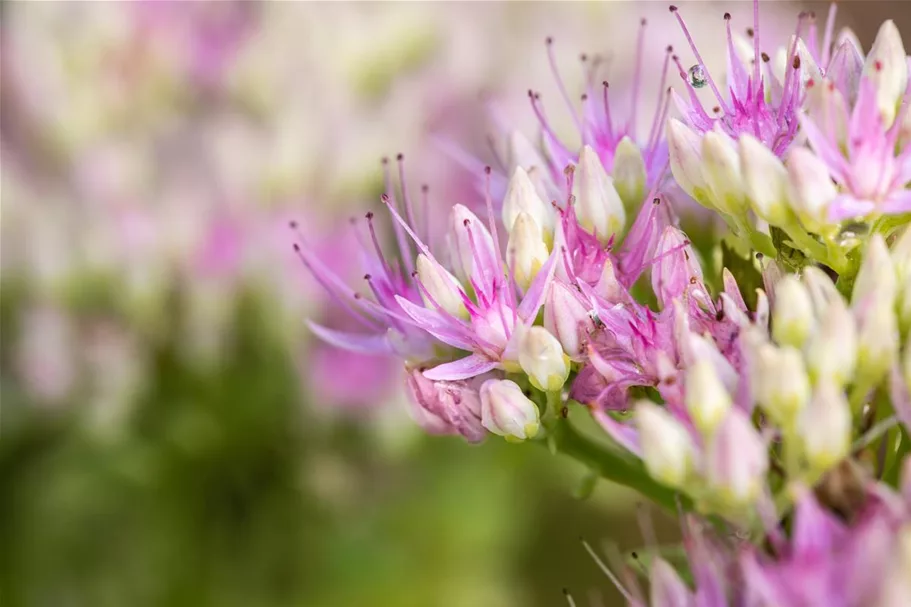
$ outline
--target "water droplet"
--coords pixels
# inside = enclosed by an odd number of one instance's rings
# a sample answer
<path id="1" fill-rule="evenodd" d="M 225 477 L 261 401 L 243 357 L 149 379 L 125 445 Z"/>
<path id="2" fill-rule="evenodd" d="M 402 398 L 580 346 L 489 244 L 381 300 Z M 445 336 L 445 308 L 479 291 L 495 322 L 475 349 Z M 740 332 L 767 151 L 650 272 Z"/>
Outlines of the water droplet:
<path id="1" fill-rule="evenodd" d="M 836 240 L 839 245 L 843 247 L 852 247 L 859 244 L 859 238 L 864 236 L 869 232 L 870 228 L 869 224 L 858 222 L 853 222 L 845 225 L 841 230 Z"/>
<path id="2" fill-rule="evenodd" d="M 696 64 L 689 68 L 688 73 L 690 84 L 695 88 L 703 88 L 707 83 L 707 79 L 704 67 L 700 64 Z"/>

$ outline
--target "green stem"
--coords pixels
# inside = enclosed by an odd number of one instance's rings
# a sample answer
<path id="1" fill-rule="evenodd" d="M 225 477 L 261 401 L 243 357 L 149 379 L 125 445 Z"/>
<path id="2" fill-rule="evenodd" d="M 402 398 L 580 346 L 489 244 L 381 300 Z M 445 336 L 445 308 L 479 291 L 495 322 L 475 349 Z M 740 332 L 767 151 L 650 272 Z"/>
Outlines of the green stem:
<path id="1" fill-rule="evenodd" d="M 588 437 L 575 428 L 570 419 L 560 421 L 552 430 L 551 441 L 557 451 L 582 463 L 605 479 L 633 489 L 652 501 L 673 513 L 677 511 L 678 497 L 677 493 L 652 479 L 641 462 L 619 448 Z M 681 495 L 680 501 L 685 504 L 689 501 Z"/>
<path id="2" fill-rule="evenodd" d="M 833 259 L 829 259 L 828 252 L 826 246 L 816 240 L 799 226 L 788 226 L 783 228 L 788 237 L 796 247 L 811 259 L 823 262 L 833 268 L 839 275 L 844 269 L 842 264 Z"/>

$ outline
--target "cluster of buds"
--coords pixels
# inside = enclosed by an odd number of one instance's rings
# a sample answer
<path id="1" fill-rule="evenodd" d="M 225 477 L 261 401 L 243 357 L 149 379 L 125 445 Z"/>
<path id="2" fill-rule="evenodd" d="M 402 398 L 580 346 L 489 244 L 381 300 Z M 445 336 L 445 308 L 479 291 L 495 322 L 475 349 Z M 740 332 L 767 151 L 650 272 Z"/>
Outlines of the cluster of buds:
<path id="1" fill-rule="evenodd" d="M 862 236 L 878 218 L 911 212 L 911 194 L 905 189 L 911 152 L 908 142 L 908 66 L 901 38 L 894 22 L 886 21 L 880 29 L 869 56 L 864 58 L 853 36 L 841 35 L 832 54 L 831 30 L 827 31 L 822 53 L 811 52 L 799 37 L 794 37 L 783 57 L 792 57 L 784 72 L 784 82 L 771 81 L 772 99 L 781 99 L 775 128 L 763 131 L 762 118 L 772 114 L 745 105 L 746 115 L 709 120 L 688 114 L 684 121 L 669 119 L 667 129 L 671 166 L 675 179 L 696 201 L 718 213 L 746 246 L 773 255 L 782 243 L 842 273 L 849 270 L 848 252 L 862 244 Z M 738 100 L 738 79 L 736 69 L 730 96 Z M 782 239 L 776 239 L 770 228 L 780 230 Z M 798 124 L 804 137 L 796 138 Z"/>
<path id="2" fill-rule="evenodd" d="M 907 506 L 874 508 L 872 503 L 898 500 L 873 476 L 897 475 L 901 445 L 896 424 L 911 420 L 909 313 L 911 296 L 908 163 L 903 132 L 908 65 L 894 24 L 884 24 L 867 59 L 848 33 L 833 41 L 834 7 L 819 49 L 814 16 L 802 15 L 777 67 L 760 49 L 758 3 L 753 4 L 752 59 L 741 57 L 728 23 L 729 94 L 723 95 L 703 63 L 679 10 L 670 7 L 699 62 L 688 72 L 669 48 L 665 66 L 674 61 L 687 85 L 688 102 L 671 92 L 659 105 L 651 135 L 643 144 L 629 126 L 616 130 L 605 93 L 603 108 L 594 107 L 590 89 L 583 96 L 580 151 L 572 154 L 547 123 L 538 94 L 529 95 L 543 130 L 543 150 L 514 135 L 507 165 L 484 171 L 484 219 L 459 204 L 452 209 L 445 243 L 432 243 L 408 197 L 382 197 L 394 220 L 401 263 L 386 259 L 370 224 L 365 244 L 371 299 L 353 291 L 327 272 L 313 253 L 300 247 L 300 257 L 369 330 L 346 334 L 313 324 L 312 329 L 332 344 L 377 353 L 395 353 L 408 364 L 416 417 L 433 432 L 458 434 L 473 442 L 492 432 L 513 442 L 531 440 L 578 455 L 608 478 L 620 478 L 672 509 L 676 503 L 754 532 L 775 548 L 775 560 L 757 548 L 740 549 L 720 560 L 738 564 L 752 587 L 749 604 L 830 604 L 803 600 L 790 578 L 771 584 L 782 561 L 799 570 L 820 524 L 832 535 L 824 551 L 850 550 L 846 537 L 869 539 L 857 526 L 832 522 L 834 505 L 813 497 L 845 469 L 855 471 L 866 508 L 849 507 L 846 516 L 870 516 L 893 530 L 906 529 Z M 679 228 L 677 205 L 681 190 L 725 219 L 734 251 L 718 245 L 697 248 Z M 583 404 L 614 444 L 599 458 L 566 416 L 574 405 Z M 673 604 L 690 604 L 691 591 L 660 562 L 652 571 L 652 596 L 673 596 Z M 716 562 L 705 591 L 717 597 L 736 597 Z M 706 113 L 693 89 L 710 85 L 719 107 Z M 790 516 L 797 527 L 788 538 L 779 521 Z M 660 132 L 674 99 L 683 119 L 670 118 Z M 896 573 L 886 585 L 908 583 L 907 574 Z M 743 293 L 740 287 L 761 282 L 765 288 Z M 686 499 L 668 500 L 668 488 Z M 831 122 L 824 112 L 841 111 Z"/>

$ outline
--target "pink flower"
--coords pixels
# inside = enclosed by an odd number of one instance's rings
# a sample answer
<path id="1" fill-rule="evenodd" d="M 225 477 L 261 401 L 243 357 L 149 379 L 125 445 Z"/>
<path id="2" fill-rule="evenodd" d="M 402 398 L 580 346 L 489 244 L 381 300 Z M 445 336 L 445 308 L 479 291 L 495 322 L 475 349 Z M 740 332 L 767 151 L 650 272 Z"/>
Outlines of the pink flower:
<path id="1" fill-rule="evenodd" d="M 671 6 L 670 10 L 677 19 L 698 63 L 686 71 L 677 56 L 672 57 L 687 88 L 689 100 L 685 100 L 674 93 L 674 99 L 689 126 L 701 133 L 708 133 L 718 126 L 734 140 L 746 133 L 754 136 L 780 157 L 784 154 L 796 136 L 799 124 L 798 117 L 805 95 L 801 58 L 797 51 L 797 36 L 788 51 L 788 63 L 783 84 L 776 81 L 768 65 L 769 57 L 761 51 L 759 24 L 759 1 L 754 0 L 754 14 L 752 32 L 753 52 L 752 69 L 748 70 L 736 52 L 729 13 L 725 14 L 728 43 L 728 73 L 729 87 L 726 95 L 705 68 L 705 64 L 687 27 L 676 6 Z M 709 113 L 703 107 L 694 90 L 707 85 L 711 88 L 718 105 Z M 799 36 L 804 16 L 798 22 L 797 32 Z"/>
<path id="2" fill-rule="evenodd" d="M 837 222 L 854 218 L 861 219 L 881 215 L 894 215 L 911 212 L 911 191 L 904 189 L 911 179 L 911 146 L 899 142 L 900 131 L 909 102 L 907 92 L 902 102 L 900 113 L 890 126 L 886 125 L 878 108 L 878 87 L 870 76 L 863 76 L 856 101 L 849 115 L 847 111 L 847 101 L 833 83 L 827 83 L 821 114 L 802 117 L 801 123 L 810 145 L 827 167 L 832 178 L 841 189 L 841 193 L 828 206 L 828 219 Z"/>

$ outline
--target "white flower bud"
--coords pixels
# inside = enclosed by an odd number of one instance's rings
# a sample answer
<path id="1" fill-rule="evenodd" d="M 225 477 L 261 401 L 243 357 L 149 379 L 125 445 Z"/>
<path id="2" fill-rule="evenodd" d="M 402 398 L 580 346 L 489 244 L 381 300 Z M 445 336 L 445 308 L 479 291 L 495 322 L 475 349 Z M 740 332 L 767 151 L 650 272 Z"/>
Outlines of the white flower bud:
<path id="1" fill-rule="evenodd" d="M 674 177 L 683 190 L 699 203 L 711 209 L 715 208 L 711 200 L 711 195 L 708 184 L 703 173 L 702 143 L 701 137 L 677 119 L 671 118 L 667 123 L 666 132 L 671 170 Z"/>
<path id="2" fill-rule="evenodd" d="M 760 218 L 774 226 L 784 226 L 792 223 L 792 215 L 788 203 L 788 173 L 776 155 L 757 139 L 748 134 L 743 134 L 739 140 L 739 148 L 744 181 L 749 200 L 754 211 Z"/>
<path id="3" fill-rule="evenodd" d="M 810 383 L 803 359 L 799 351 L 789 346 L 778 348 L 769 344 L 761 344 L 754 352 L 753 388 L 757 401 L 774 421 L 787 431 L 792 430 L 797 416 L 806 406 L 810 397 Z"/>
<path id="4" fill-rule="evenodd" d="M 545 304 L 544 313 L 544 326 L 547 331 L 556 336 L 565 352 L 573 359 L 580 359 L 582 355 L 584 337 L 594 329 L 594 324 L 589 310 L 566 284 L 555 280 L 551 285 Z"/>
<path id="5" fill-rule="evenodd" d="M 738 409 L 732 409 L 718 429 L 709 445 L 705 465 L 705 475 L 707 484 L 713 492 L 713 501 L 723 505 L 727 509 L 740 509 L 755 502 L 761 495 L 768 469 L 768 456 L 766 444 L 745 413 Z"/>
<path id="6" fill-rule="evenodd" d="M 460 293 L 460 286 L 456 278 L 439 264 L 435 263 L 424 254 L 420 254 L 416 262 L 418 277 L 426 292 L 421 294 L 427 308 L 436 309 L 434 303 L 453 316 L 468 319 L 469 313 Z"/>
<path id="7" fill-rule="evenodd" d="M 502 212 L 503 218 L 503 223 L 507 230 L 511 231 L 519 213 L 525 213 L 532 217 L 538 225 L 543 233 L 552 232 L 554 225 L 554 209 L 539 196 L 534 185 L 525 169 L 520 166 L 515 169 L 511 179 L 504 199 Z"/>
<path id="8" fill-rule="evenodd" d="M 911 329 L 911 228 L 906 228 L 904 232 L 892 246 L 892 256 L 898 285 L 897 296 L 897 308 L 900 327 L 904 335 Z"/>
<path id="9" fill-rule="evenodd" d="M 852 295 L 852 304 L 857 305 L 863 305 L 875 296 L 878 305 L 890 306 L 894 304 L 898 288 L 896 270 L 888 248 L 881 234 L 873 234 L 868 241 L 861 265 L 854 284 Z"/>
<path id="10" fill-rule="evenodd" d="M 872 301 L 864 309 L 858 324 L 857 345 L 857 367 L 856 376 L 858 380 L 864 379 L 874 385 L 885 375 L 897 359 L 899 346 L 899 335 L 897 318 L 892 303 L 885 297 L 879 297 L 874 291 Z"/>
<path id="11" fill-rule="evenodd" d="M 492 237 L 478 217 L 463 205 L 457 204 L 452 207 L 449 218 L 450 228 L 447 236 L 452 268 L 460 279 L 468 281 L 476 270 L 480 271 L 484 268 L 478 268 L 472 243 L 472 237 L 476 241 L 474 246 L 481 251 L 494 249 Z M 473 236 L 468 236 L 470 231 Z"/>
<path id="12" fill-rule="evenodd" d="M 876 84 L 878 106 L 885 125 L 890 126 L 894 120 L 900 103 L 905 93 L 908 82 L 908 70 L 907 57 L 898 28 L 892 20 L 886 20 L 881 26 L 864 65 L 864 75 Z"/>
<path id="13" fill-rule="evenodd" d="M 702 141 L 702 154 L 704 162 L 703 174 L 706 179 L 713 194 L 713 202 L 719 210 L 734 216 L 741 216 L 746 209 L 746 199 L 743 179 L 740 167 L 740 161 L 734 141 L 721 130 L 707 132 Z"/>
<path id="14" fill-rule="evenodd" d="M 840 297 L 829 304 L 822 318 L 818 329 L 808 341 L 805 352 L 809 373 L 815 384 L 829 382 L 840 387 L 844 386 L 853 376 L 857 360 L 857 331 L 854 319 Z"/>
<path id="15" fill-rule="evenodd" d="M 644 197 L 647 178 L 646 167 L 639 147 L 629 136 L 624 136 L 615 149 L 612 171 L 615 187 L 621 199 L 628 209 L 636 209 L 642 202 Z"/>
<path id="16" fill-rule="evenodd" d="M 772 311 L 772 334 L 777 343 L 802 348 L 806 340 L 814 329 L 815 321 L 812 302 L 805 286 L 793 275 L 787 275 L 778 282 L 775 288 L 775 304 Z"/>
<path id="17" fill-rule="evenodd" d="M 648 401 L 641 401 L 635 405 L 635 420 L 639 433 L 643 460 L 650 475 L 661 483 L 673 488 L 683 488 L 693 467 L 695 449 L 692 439 L 684 426 L 679 422 L 666 410 Z"/>
<path id="18" fill-rule="evenodd" d="M 481 421 L 484 428 L 493 433 L 505 437 L 508 442 L 519 442 L 537 435 L 539 428 L 539 414 L 537 406 L 525 395 L 517 384 L 508 380 L 491 379 L 484 382 L 480 389 L 481 405 Z"/>
<path id="19" fill-rule="evenodd" d="M 611 178 L 605 171 L 597 154 L 591 147 L 586 145 L 580 154 L 578 167 L 576 169 L 572 193 L 576 200 L 575 211 L 581 225 L 596 236 L 602 244 L 606 245 L 612 236 L 622 231 L 626 220 L 624 207 Z"/>
<path id="20" fill-rule="evenodd" d="M 838 194 L 825 163 L 808 148 L 796 147 L 791 152 L 788 158 L 787 169 L 789 180 L 789 197 L 798 217 L 806 229 L 819 233 L 828 222 L 827 218 L 828 206 Z"/>
<path id="21" fill-rule="evenodd" d="M 834 301 L 844 305 L 844 300 L 831 279 L 824 271 L 817 267 L 813 266 L 809 266 L 803 269 L 803 283 L 806 288 L 812 302 L 815 315 L 818 319 L 824 317 L 828 308 Z"/>
<path id="22" fill-rule="evenodd" d="M 528 213 L 520 212 L 512 226 L 507 247 L 507 259 L 513 271 L 516 282 L 523 291 L 528 289 L 540 269 L 547 260 L 549 255 L 541 229 L 535 220 Z"/>
<path id="23" fill-rule="evenodd" d="M 800 417 L 798 433 L 791 440 L 799 440 L 804 458 L 811 471 L 822 474 L 848 455 L 851 443 L 852 420 L 850 407 L 842 389 L 830 383 L 823 382 L 817 385 L 810 403 Z"/>
<path id="24" fill-rule="evenodd" d="M 686 381 L 685 403 L 694 423 L 703 435 L 707 437 L 712 435 L 720 422 L 724 419 L 732 404 L 729 393 L 719 378 L 711 362 L 707 360 L 699 360 L 688 369 Z"/>
<path id="25" fill-rule="evenodd" d="M 525 334 L 519 350 L 519 363 L 523 371 L 528 375 L 532 385 L 543 391 L 551 392 L 561 389 L 569 374 L 569 359 L 563 351 L 561 344 L 547 329 L 539 326 L 533 326 Z"/>

